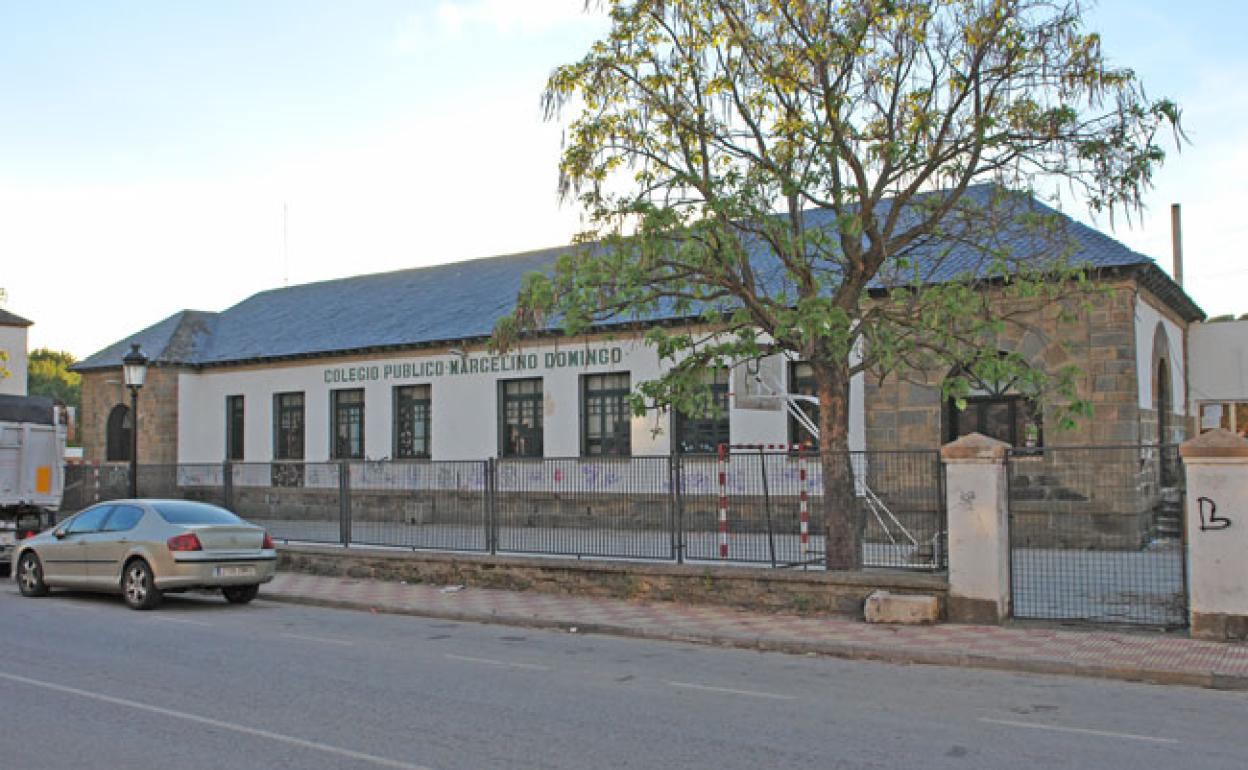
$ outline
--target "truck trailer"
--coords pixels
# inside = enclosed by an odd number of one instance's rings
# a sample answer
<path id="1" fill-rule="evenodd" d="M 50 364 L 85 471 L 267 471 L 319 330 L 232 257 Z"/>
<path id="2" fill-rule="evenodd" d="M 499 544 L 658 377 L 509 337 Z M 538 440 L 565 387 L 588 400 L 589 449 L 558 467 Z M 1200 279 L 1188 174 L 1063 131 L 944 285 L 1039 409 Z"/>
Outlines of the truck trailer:
<path id="1" fill-rule="evenodd" d="M 0 574 L 8 574 L 13 549 L 16 542 L 54 524 L 64 491 L 64 459 L 66 440 L 66 429 L 63 417 L 64 411 L 47 397 L 0 395 L 0 570 Z"/>

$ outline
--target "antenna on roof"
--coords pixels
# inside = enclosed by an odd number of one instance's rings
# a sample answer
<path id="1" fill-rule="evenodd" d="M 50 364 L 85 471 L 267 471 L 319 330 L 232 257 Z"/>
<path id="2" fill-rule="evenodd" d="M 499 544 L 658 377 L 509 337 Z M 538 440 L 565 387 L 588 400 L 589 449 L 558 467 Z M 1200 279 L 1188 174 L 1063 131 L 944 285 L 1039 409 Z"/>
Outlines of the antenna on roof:
<path id="1" fill-rule="evenodd" d="M 288 246 L 288 227 L 287 204 L 283 201 L 283 247 L 284 271 L 283 286 L 289 286 L 289 269 Z"/>

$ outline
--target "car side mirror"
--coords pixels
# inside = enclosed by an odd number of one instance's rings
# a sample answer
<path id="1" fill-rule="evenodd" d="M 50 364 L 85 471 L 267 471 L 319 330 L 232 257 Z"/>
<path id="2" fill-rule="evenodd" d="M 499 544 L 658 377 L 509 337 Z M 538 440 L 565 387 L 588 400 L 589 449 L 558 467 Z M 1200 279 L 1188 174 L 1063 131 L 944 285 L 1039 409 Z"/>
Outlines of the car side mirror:
<path id="1" fill-rule="evenodd" d="M 64 528 L 59 528 L 54 531 L 54 536 L 58 539 L 62 539 L 66 536 L 66 532 Z"/>

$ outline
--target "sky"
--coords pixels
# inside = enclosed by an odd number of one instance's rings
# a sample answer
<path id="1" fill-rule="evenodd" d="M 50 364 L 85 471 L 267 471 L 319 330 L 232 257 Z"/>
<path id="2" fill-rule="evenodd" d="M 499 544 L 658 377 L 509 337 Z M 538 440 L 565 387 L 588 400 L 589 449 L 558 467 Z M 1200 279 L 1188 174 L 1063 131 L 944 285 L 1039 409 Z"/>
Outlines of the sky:
<path id="1" fill-rule="evenodd" d="M 127 0 L 0 0 L 0 285 L 8 294 L 3 308 L 33 321 L 28 344 L 86 356 L 182 309 L 222 310 L 262 290 L 308 282 L 562 245 L 578 230 L 578 212 L 555 196 L 561 127 L 543 120 L 538 99 L 551 69 L 578 58 L 607 27 L 601 17 L 583 14 L 583 0 L 222 0 L 206 3 Z M 1075 201 L 1064 209 L 1170 268 L 1170 203 L 1182 203 L 1186 289 L 1210 315 L 1248 313 L 1248 264 L 1241 256 L 1248 229 L 1248 48 L 1242 44 L 1248 5 L 1237 0 L 1105 0 L 1089 12 L 1089 26 L 1101 32 L 1110 59 L 1135 69 L 1151 94 L 1179 101 L 1190 144 L 1170 154 L 1140 217 L 1095 220 Z"/>

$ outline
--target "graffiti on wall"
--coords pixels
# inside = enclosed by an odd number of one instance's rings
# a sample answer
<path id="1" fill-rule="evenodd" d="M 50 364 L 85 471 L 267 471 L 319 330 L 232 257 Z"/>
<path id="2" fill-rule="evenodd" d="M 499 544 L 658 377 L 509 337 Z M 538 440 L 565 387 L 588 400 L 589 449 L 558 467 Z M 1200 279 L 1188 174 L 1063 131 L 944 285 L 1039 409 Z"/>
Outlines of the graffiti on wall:
<path id="1" fill-rule="evenodd" d="M 1197 499 L 1197 505 L 1200 518 L 1200 531 L 1218 531 L 1230 528 L 1232 523 L 1229 517 L 1217 515 L 1217 504 L 1210 498 L 1202 496 Z"/>

